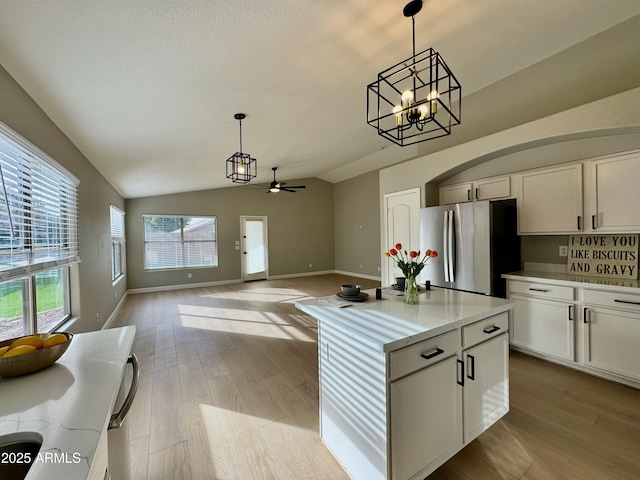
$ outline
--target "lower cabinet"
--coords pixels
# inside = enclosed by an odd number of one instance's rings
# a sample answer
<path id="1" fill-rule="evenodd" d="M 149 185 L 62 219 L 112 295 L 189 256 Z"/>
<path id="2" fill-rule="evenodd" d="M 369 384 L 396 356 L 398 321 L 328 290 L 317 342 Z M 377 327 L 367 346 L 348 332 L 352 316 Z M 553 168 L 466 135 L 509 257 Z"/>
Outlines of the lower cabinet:
<path id="1" fill-rule="evenodd" d="M 509 342 L 507 333 L 503 333 L 496 337 L 463 352 L 464 371 L 463 394 L 463 415 L 464 435 L 463 439 L 465 444 L 469 443 L 509 411 Z"/>
<path id="2" fill-rule="evenodd" d="M 390 390 L 391 420 L 391 445 L 392 479 L 397 480 L 414 478 L 431 467 L 436 468 L 458 451 L 462 445 L 461 412 L 460 390 L 456 381 L 457 371 L 457 357 L 453 356 L 432 366 L 391 383 Z"/>
<path id="3" fill-rule="evenodd" d="M 582 284 L 568 282 L 564 285 L 508 279 L 509 298 L 514 304 L 510 326 L 511 345 L 540 355 L 544 358 L 619 382 L 638 387 L 640 380 L 640 294 L 634 289 L 621 290 L 599 289 L 595 283 L 587 288 Z"/>
<path id="4" fill-rule="evenodd" d="M 573 303 L 545 299 L 514 294 L 510 294 L 509 298 L 514 302 L 513 319 L 511 327 L 511 341 L 513 345 L 572 361 L 575 361 L 575 338 L 574 321 L 575 307 Z"/>
<path id="5" fill-rule="evenodd" d="M 628 377 L 640 381 L 640 303 L 640 295 L 629 294 L 614 292 L 604 292 L 585 289 L 584 294 L 585 305 L 583 309 L 583 336 L 584 364 L 598 369 Z"/>

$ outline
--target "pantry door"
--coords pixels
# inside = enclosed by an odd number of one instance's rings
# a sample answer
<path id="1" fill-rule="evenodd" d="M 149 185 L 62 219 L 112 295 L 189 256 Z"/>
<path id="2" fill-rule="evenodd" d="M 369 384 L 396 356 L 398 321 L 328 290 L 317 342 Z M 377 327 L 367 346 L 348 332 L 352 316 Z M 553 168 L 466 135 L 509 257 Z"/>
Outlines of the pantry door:
<path id="1" fill-rule="evenodd" d="M 243 281 L 267 279 L 268 275 L 268 237 L 267 216 L 241 216 L 241 257 L 242 277 Z"/>

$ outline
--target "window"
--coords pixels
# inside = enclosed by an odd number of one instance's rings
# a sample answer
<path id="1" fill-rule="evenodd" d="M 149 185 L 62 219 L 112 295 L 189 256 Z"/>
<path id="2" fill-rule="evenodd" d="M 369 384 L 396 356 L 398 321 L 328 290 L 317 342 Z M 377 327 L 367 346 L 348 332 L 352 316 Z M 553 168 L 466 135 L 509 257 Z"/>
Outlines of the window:
<path id="1" fill-rule="evenodd" d="M 125 213 L 111 204 L 110 209 L 111 241 L 111 246 L 112 262 L 111 260 L 112 280 L 115 281 L 124 275 L 125 257 L 125 251 L 124 247 L 125 243 L 125 230 L 124 221 Z"/>
<path id="2" fill-rule="evenodd" d="M 78 224 L 77 186 L 79 181 L 47 155 L 0 122 L 0 339 L 51 330 L 67 319 L 70 313 L 69 278 L 69 266 L 79 261 L 77 228 Z"/>
<path id="3" fill-rule="evenodd" d="M 144 231 L 144 270 L 176 269 L 183 268 L 211 267 L 218 265 L 216 234 L 216 217 L 191 217 L 173 216 L 143 215 Z"/>

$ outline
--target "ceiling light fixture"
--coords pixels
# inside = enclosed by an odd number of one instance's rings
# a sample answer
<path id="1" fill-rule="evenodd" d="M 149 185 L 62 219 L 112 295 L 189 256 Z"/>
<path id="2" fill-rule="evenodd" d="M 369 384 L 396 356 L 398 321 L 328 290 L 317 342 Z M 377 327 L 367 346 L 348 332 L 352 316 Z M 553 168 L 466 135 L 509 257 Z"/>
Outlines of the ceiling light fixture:
<path id="1" fill-rule="evenodd" d="M 257 176 L 257 166 L 256 159 L 247 154 L 242 154 L 242 120 L 247 116 L 243 113 L 238 113 L 233 116 L 240 123 L 240 151 L 235 153 L 226 160 L 226 177 L 231 179 L 235 183 L 247 183 Z"/>
<path id="2" fill-rule="evenodd" d="M 403 15 L 412 19 L 412 33 L 413 56 L 379 73 L 377 80 L 367 86 L 367 123 L 378 129 L 378 134 L 402 147 L 451 134 L 451 126 L 461 124 L 461 86 L 438 52 L 430 48 L 416 55 L 415 40 L 415 16 L 422 8 L 422 0 L 413 0 L 404 7 Z"/>

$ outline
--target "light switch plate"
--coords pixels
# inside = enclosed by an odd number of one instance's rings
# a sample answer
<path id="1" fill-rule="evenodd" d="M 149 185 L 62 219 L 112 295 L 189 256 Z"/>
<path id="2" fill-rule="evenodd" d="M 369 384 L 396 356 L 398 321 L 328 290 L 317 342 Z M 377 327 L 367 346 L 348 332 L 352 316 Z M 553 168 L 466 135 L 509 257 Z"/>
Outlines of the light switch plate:
<path id="1" fill-rule="evenodd" d="M 566 246 L 560 246 L 559 249 L 559 256 L 563 257 L 567 257 L 568 255 L 568 247 Z"/>

